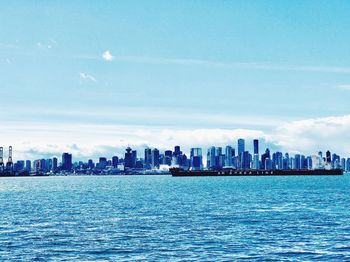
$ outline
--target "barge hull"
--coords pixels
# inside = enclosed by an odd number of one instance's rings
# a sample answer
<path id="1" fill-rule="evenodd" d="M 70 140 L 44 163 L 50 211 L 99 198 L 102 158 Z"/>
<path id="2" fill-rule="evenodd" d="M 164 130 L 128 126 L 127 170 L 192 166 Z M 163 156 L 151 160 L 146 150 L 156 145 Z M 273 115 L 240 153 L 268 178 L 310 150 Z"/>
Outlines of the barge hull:
<path id="1" fill-rule="evenodd" d="M 343 175 L 343 169 L 322 170 L 324 169 L 308 170 L 209 170 L 195 171 L 185 170 L 174 168 L 176 169 L 170 169 L 172 176 L 177 177 L 187 177 L 192 176 L 190 177 L 215 176 L 336 176 Z"/>

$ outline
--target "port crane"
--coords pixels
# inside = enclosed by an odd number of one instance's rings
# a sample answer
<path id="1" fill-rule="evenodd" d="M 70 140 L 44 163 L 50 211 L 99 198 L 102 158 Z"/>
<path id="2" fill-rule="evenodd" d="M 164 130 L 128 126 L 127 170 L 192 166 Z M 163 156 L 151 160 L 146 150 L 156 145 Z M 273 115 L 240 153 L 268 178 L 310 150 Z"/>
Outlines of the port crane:
<path id="1" fill-rule="evenodd" d="M 1 173 L 4 172 L 4 168 L 3 155 L 3 147 L 0 147 L 0 171 Z"/>
<path id="2" fill-rule="evenodd" d="M 13 166 L 12 151 L 12 146 L 9 146 L 9 153 L 8 160 L 6 164 L 6 170 L 12 172 L 13 170 Z"/>

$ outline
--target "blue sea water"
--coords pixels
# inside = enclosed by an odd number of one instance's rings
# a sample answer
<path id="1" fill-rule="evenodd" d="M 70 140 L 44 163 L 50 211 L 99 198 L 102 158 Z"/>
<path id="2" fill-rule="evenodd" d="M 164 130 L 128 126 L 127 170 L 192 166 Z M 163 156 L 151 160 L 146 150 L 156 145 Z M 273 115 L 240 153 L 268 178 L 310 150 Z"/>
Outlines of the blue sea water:
<path id="1" fill-rule="evenodd" d="M 174 178 L 169 176 L 125 176 L 79 177 L 0 178 L 0 261 L 9 260 L 63 261 L 70 260 L 97 261 L 156 261 L 160 260 L 175 261 L 197 261 L 268 260 L 283 261 L 296 260 L 339 261 L 350 260 L 350 174 L 340 177 L 201 177 Z"/>

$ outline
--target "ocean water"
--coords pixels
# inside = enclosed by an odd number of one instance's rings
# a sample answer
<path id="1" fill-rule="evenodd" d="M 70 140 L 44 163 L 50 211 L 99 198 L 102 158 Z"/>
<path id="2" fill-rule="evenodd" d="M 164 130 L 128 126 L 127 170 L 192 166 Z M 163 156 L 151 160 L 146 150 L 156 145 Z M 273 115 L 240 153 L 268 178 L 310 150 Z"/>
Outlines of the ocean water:
<path id="1" fill-rule="evenodd" d="M 49 177 L 31 178 L 0 178 L 0 261 L 14 261 L 18 260 L 55 261 L 77 260 L 90 261 L 184 261 L 207 261 L 258 260 L 287 261 L 294 260 L 341 261 L 350 260 L 350 174 L 339 177 L 231 177 L 175 178 L 168 176 Z"/>

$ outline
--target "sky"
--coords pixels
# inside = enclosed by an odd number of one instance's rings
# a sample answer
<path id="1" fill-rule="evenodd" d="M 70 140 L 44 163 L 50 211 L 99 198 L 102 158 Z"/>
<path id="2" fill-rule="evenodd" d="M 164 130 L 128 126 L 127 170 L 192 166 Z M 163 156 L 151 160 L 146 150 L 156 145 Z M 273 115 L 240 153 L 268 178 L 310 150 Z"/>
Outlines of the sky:
<path id="1" fill-rule="evenodd" d="M 226 1 L 134 1 L 123 1 L 1 1 L 0 7 L 0 144 L 5 147 L 12 145 L 14 149 L 14 159 L 33 159 L 58 155 L 65 151 L 72 152 L 74 160 L 121 154 L 127 145 L 139 150 L 147 146 L 165 149 L 180 145 L 188 152 L 191 147 L 202 147 L 231 145 L 236 147 L 238 137 L 246 138 L 248 150 L 252 145 L 252 139 L 260 138 L 262 151 L 267 147 L 285 152 L 311 154 L 329 149 L 350 158 L 350 1 L 329 1 Z"/>

